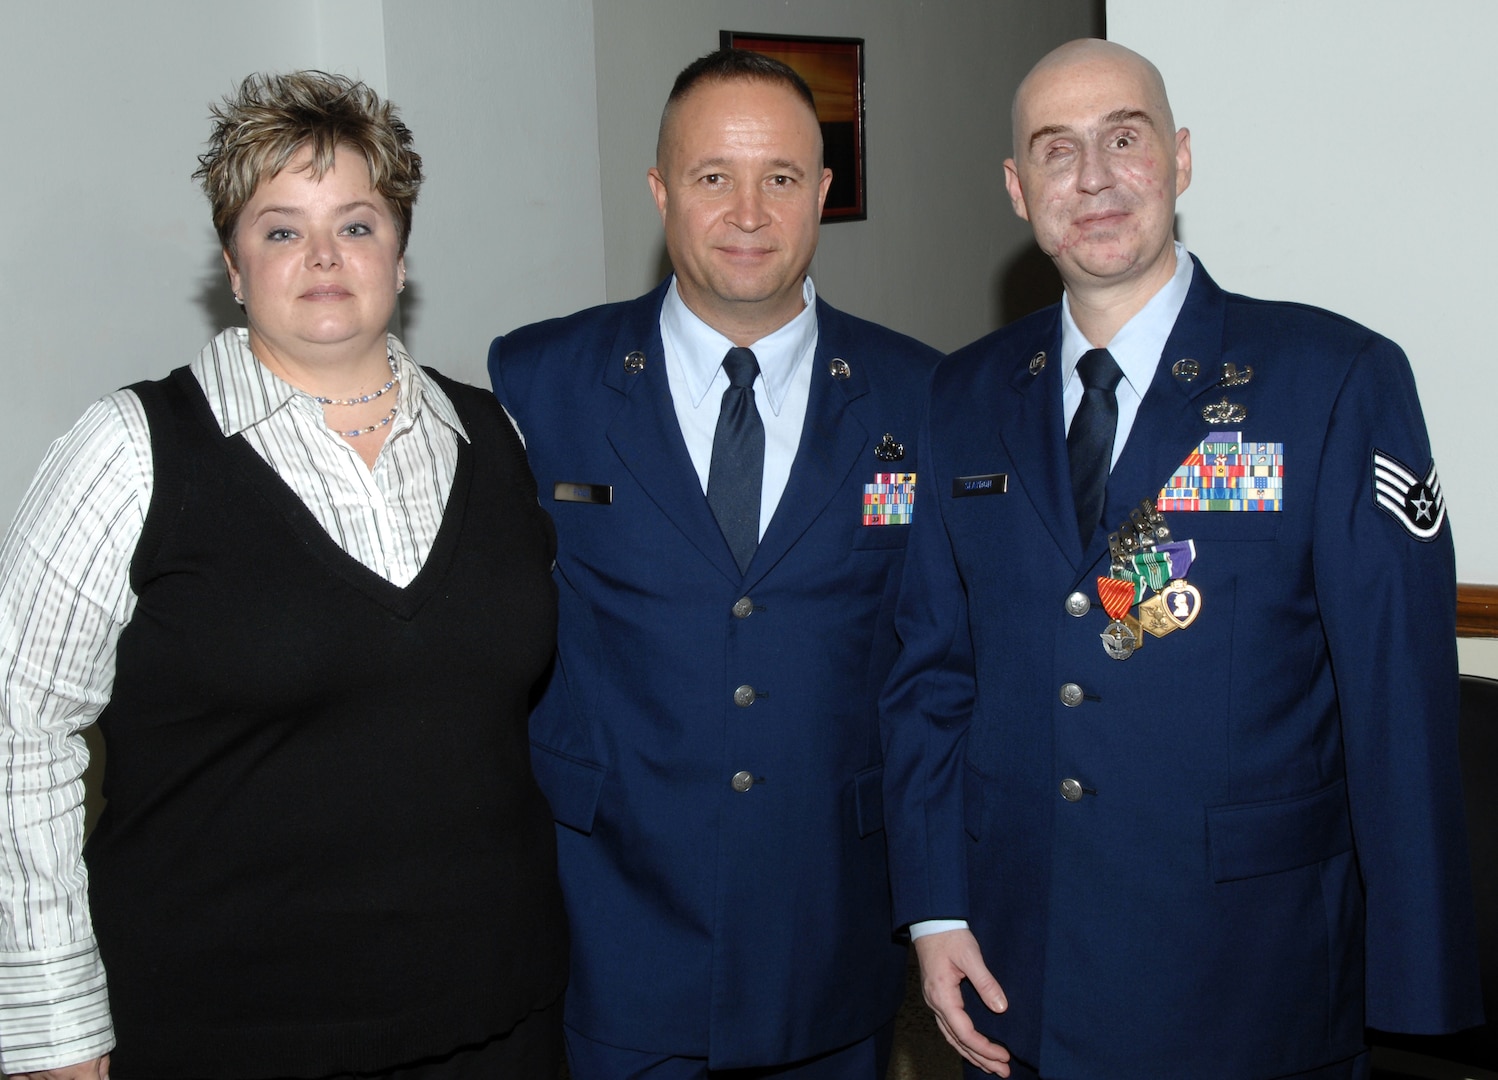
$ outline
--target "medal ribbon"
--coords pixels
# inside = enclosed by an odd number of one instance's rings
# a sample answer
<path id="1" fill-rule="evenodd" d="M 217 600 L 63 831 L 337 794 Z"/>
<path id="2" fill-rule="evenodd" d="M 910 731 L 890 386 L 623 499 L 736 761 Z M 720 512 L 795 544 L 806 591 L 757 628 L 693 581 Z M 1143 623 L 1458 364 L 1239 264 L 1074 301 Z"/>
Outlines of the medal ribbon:
<path id="1" fill-rule="evenodd" d="M 1142 595 L 1143 585 L 1119 578 L 1099 576 L 1096 580 L 1099 599 L 1106 613 L 1115 620 L 1121 619 Z"/>
<path id="2" fill-rule="evenodd" d="M 1142 600 L 1146 590 L 1146 582 L 1143 576 L 1131 569 L 1125 568 L 1116 568 L 1111 572 L 1114 578 L 1131 583 L 1134 587 L 1134 602 L 1138 603 Z"/>
<path id="3" fill-rule="evenodd" d="M 1185 579 L 1195 556 L 1194 540 L 1184 540 L 1162 544 L 1157 547 L 1157 553 L 1163 553 L 1168 557 L 1170 577 L 1174 579 Z"/>
<path id="4" fill-rule="evenodd" d="M 1173 577 L 1171 560 L 1166 553 L 1157 550 L 1137 553 L 1130 560 L 1138 576 L 1130 575 L 1131 580 L 1141 580 L 1153 590 L 1158 591 Z"/>

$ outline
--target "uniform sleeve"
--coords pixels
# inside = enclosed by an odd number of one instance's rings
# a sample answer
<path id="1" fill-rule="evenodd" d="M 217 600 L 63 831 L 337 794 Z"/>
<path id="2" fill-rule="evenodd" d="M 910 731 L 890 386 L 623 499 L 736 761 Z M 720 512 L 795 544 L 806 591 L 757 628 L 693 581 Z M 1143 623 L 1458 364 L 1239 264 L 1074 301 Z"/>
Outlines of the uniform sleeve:
<path id="1" fill-rule="evenodd" d="M 103 711 L 112 688 L 117 640 L 135 605 L 127 575 L 149 502 L 152 476 L 149 431 L 137 397 L 125 390 L 95 404 L 47 454 L 0 549 L 0 849 L 0 1065 L 8 1074 L 69 1064 L 105 1054 L 114 1044 L 105 980 L 87 904 L 87 877 L 81 854 L 84 820 L 82 775 L 89 757 L 81 732 Z"/>
<path id="2" fill-rule="evenodd" d="M 1338 698 L 1355 846 L 1366 895 L 1366 1023 L 1389 1031 L 1440 1032 L 1482 1023 L 1473 908 L 1457 745 L 1459 684 L 1455 645 L 1455 574 L 1452 538 L 1413 379 L 1403 352 L 1386 339 L 1371 337 L 1348 371 L 1330 420 L 1315 498 L 1314 570 L 1317 603 L 1325 629 Z"/>
<path id="3" fill-rule="evenodd" d="M 895 624 L 902 648 L 880 698 L 885 771 L 885 810 L 896 928 L 922 920 L 967 918 L 966 844 L 962 810 L 962 778 L 965 742 L 975 698 L 975 674 L 966 596 L 943 517 L 929 415 L 922 429 L 915 503 Z"/>

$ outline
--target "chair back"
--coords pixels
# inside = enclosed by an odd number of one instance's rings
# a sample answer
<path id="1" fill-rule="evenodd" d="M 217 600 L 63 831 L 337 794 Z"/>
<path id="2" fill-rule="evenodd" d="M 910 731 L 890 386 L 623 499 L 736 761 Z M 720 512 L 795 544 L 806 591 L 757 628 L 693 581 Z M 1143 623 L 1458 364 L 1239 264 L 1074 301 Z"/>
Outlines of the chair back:
<path id="1" fill-rule="evenodd" d="M 1460 754 L 1477 921 L 1479 962 L 1488 1023 L 1480 1027 L 1441 1036 L 1412 1036 L 1369 1031 L 1369 1041 L 1374 1047 L 1374 1077 L 1469 1077 L 1473 1069 L 1498 1071 L 1498 680 L 1468 675 L 1461 675 Z M 1445 1069 L 1442 1063 L 1456 1063 L 1467 1068 Z"/>

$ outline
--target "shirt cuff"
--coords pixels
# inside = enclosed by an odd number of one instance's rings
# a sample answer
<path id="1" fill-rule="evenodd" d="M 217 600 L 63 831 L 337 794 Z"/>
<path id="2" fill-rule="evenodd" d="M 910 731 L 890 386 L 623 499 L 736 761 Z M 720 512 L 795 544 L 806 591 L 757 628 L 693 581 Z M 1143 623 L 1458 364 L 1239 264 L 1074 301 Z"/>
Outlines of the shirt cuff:
<path id="1" fill-rule="evenodd" d="M 912 941 L 927 935 L 961 929 L 968 929 L 969 925 L 966 920 L 956 919 L 933 919 L 912 923 L 909 927 L 909 935 Z"/>
<path id="2" fill-rule="evenodd" d="M 93 936 L 65 947 L 0 955 L 0 1067 L 8 1074 L 57 1068 L 97 1058 L 114 1048 L 114 1038 L 104 969 Z"/>

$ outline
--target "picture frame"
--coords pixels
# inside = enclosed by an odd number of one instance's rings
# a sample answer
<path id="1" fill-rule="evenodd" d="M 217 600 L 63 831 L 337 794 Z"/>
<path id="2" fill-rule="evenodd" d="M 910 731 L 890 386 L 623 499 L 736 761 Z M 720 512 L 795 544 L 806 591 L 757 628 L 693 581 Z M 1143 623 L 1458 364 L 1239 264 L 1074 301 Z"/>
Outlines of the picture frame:
<path id="1" fill-rule="evenodd" d="M 788 65 L 807 82 L 813 92 L 819 124 L 823 133 L 825 165 L 832 169 L 833 177 L 821 218 L 823 222 L 866 220 L 867 212 L 864 77 L 864 38 L 787 35 L 720 30 L 720 47 L 742 49 L 767 55 Z"/>

